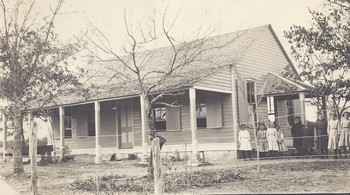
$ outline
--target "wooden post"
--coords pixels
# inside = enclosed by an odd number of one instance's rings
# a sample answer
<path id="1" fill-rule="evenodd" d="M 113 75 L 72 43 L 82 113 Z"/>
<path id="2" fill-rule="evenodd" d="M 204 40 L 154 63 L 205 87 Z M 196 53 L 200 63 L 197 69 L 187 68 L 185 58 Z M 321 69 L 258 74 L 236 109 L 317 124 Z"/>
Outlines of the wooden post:
<path id="1" fill-rule="evenodd" d="M 301 92 L 299 93 L 300 109 L 300 118 L 303 123 L 305 123 L 306 119 L 305 114 L 305 92 Z"/>
<path id="2" fill-rule="evenodd" d="M 192 141 L 192 155 L 191 164 L 195 166 L 199 164 L 198 151 L 198 144 L 197 131 L 197 127 L 196 108 L 196 91 L 194 88 L 190 88 L 189 90 L 190 112 L 190 125 Z"/>
<path id="3" fill-rule="evenodd" d="M 101 151 L 101 147 L 99 143 L 100 133 L 100 102 L 96 101 L 94 102 L 95 114 L 95 163 L 100 163 L 102 162 Z"/>
<path id="4" fill-rule="evenodd" d="M 61 150 L 60 155 L 60 160 L 63 160 L 63 156 L 64 144 L 64 140 L 65 124 L 65 117 L 64 119 L 65 111 L 64 109 L 61 105 L 59 108 L 59 118 L 60 126 L 59 124 L 60 132 L 60 152 Z"/>
<path id="5" fill-rule="evenodd" d="M 142 157 L 141 161 L 143 162 L 147 162 L 146 161 L 148 150 L 148 145 L 146 141 L 146 129 L 147 127 L 146 122 L 146 118 L 145 103 L 143 95 L 140 95 L 140 99 L 141 113 L 141 124 L 142 142 Z"/>
<path id="6" fill-rule="evenodd" d="M 231 94 L 232 108 L 232 117 L 233 123 L 234 141 L 234 150 L 238 151 L 238 126 L 237 107 L 236 103 L 237 103 L 236 97 L 237 93 L 236 89 L 235 74 L 233 67 L 233 65 L 230 66 L 231 72 L 231 90 L 232 90 Z M 236 151 L 236 157 L 238 157 L 238 153 Z"/>
<path id="7" fill-rule="evenodd" d="M 35 121 L 33 121 L 33 117 L 32 113 L 29 113 L 29 118 L 30 136 L 30 142 L 29 151 L 31 167 L 31 187 L 30 194 L 32 195 L 36 195 L 38 194 L 37 179 L 37 125 Z"/>
<path id="8" fill-rule="evenodd" d="M 7 119 L 4 109 L 1 114 L 2 114 L 2 120 L 3 118 L 2 122 L 3 136 L 3 162 L 6 162 L 6 155 L 7 139 Z"/>
<path id="9" fill-rule="evenodd" d="M 165 193 L 164 192 L 164 182 L 162 166 L 160 151 L 160 147 L 159 138 L 154 138 L 152 141 L 152 156 L 154 171 L 154 192 L 156 195 Z"/>

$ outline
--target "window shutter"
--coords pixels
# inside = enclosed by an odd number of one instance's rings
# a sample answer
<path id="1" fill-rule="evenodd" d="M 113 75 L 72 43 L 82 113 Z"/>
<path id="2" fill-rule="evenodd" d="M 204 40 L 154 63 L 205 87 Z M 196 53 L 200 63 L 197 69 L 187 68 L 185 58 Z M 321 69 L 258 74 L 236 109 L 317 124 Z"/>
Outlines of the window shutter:
<path id="1" fill-rule="evenodd" d="M 213 128 L 222 127 L 222 98 L 220 94 L 211 95 L 207 96 L 206 100 L 207 112 L 207 128 Z"/>
<path id="2" fill-rule="evenodd" d="M 172 130 L 180 130 L 181 128 L 181 122 L 180 115 L 181 117 L 180 107 L 166 107 L 166 125 L 166 129 L 171 131 Z"/>

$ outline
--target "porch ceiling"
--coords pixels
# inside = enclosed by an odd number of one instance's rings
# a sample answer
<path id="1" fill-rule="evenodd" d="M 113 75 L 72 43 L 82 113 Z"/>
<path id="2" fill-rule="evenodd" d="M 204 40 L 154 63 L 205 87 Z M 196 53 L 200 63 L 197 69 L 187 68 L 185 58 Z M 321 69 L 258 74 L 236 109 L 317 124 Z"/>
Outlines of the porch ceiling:
<path id="1" fill-rule="evenodd" d="M 268 73 L 267 77 L 259 94 L 265 97 L 268 96 L 278 96 L 282 98 L 290 99 L 294 99 L 299 92 L 308 92 L 312 90 L 312 86 L 296 81 L 293 81 L 283 77 L 276 75 L 272 73 Z"/>

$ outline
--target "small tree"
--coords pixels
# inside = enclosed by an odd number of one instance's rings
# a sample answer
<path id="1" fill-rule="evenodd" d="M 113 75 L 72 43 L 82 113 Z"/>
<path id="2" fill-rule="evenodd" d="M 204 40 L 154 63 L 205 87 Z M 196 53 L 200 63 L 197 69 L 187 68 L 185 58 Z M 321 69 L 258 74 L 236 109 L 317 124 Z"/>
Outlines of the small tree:
<path id="1" fill-rule="evenodd" d="M 350 65 L 350 4 L 349 0 L 329 0 L 324 2 L 322 11 L 314 11 L 310 10 L 311 17 L 311 27 L 307 28 L 302 26 L 293 25 L 289 31 L 285 32 L 285 36 L 289 41 L 294 59 L 298 62 L 301 70 L 300 76 L 301 80 L 309 82 L 314 88 L 314 94 L 320 97 L 319 102 L 326 102 L 324 97 L 328 97 L 330 108 L 338 114 L 340 118 L 343 112 L 347 108 L 347 104 L 350 99 L 350 81 L 348 76 Z M 321 108 L 325 109 L 325 105 Z"/>
<path id="2" fill-rule="evenodd" d="M 44 97 L 48 100 L 61 89 L 70 85 L 78 86 L 82 86 L 78 80 L 76 74 L 72 71 L 68 69 L 69 57 L 77 53 L 82 47 L 82 39 L 76 40 L 72 43 L 64 44 L 59 41 L 58 37 L 54 32 L 54 22 L 63 4 L 63 0 L 58 0 L 56 5 L 52 11 L 51 16 L 40 18 L 40 14 L 35 12 L 35 1 L 24 1 L 6 2 L 3 0 L 0 1 L 1 14 L 0 41 L 0 96 L 6 99 L 10 104 L 10 116 L 14 121 L 14 175 L 20 175 L 24 173 L 22 161 L 22 122 L 23 114 L 27 108 L 27 104 L 38 97 Z M 38 107 L 43 107 L 47 101 L 45 101 Z"/>

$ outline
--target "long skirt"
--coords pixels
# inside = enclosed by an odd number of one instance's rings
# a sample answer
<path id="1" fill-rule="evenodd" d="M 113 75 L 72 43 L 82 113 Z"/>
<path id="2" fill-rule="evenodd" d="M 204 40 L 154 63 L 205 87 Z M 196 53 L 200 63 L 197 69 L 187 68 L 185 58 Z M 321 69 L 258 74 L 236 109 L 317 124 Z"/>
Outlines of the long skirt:
<path id="1" fill-rule="evenodd" d="M 258 140 L 259 153 L 260 152 L 267 152 L 268 150 L 268 143 L 266 139 L 262 139 Z"/>
<path id="2" fill-rule="evenodd" d="M 338 138 L 339 138 L 337 133 L 335 129 L 330 129 L 329 133 L 328 148 L 328 149 L 333 150 L 339 149 L 338 148 Z"/>
<path id="3" fill-rule="evenodd" d="M 252 150 L 251 144 L 250 143 L 248 139 L 243 139 L 240 144 L 239 150 L 245 151 L 249 151 Z"/>
<path id="4" fill-rule="evenodd" d="M 267 137 L 268 143 L 268 149 L 271 151 L 278 151 L 279 149 L 277 143 L 277 138 L 274 136 L 269 136 Z"/>
<path id="5" fill-rule="evenodd" d="M 280 152 L 284 152 L 289 150 L 288 149 L 284 141 L 280 141 L 279 143 L 278 141 L 278 148 Z"/>
<path id="6" fill-rule="evenodd" d="M 317 149 L 322 150 L 327 150 L 328 144 L 328 135 L 317 135 L 320 137 L 317 137 L 316 141 L 316 145 Z"/>
<path id="7" fill-rule="evenodd" d="M 339 141 L 339 146 L 350 146 L 350 132 L 349 128 L 343 128 L 340 134 Z"/>

